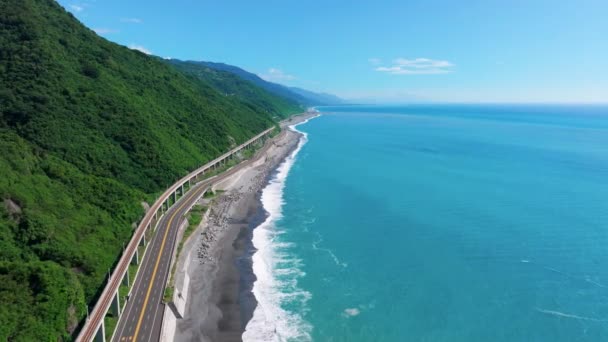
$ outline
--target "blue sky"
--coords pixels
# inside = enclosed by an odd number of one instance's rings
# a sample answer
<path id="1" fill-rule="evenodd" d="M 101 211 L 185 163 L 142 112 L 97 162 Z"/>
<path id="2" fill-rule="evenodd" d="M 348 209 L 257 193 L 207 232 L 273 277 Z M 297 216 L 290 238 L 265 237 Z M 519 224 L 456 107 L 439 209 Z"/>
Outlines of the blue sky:
<path id="1" fill-rule="evenodd" d="M 223 62 L 236 65 L 272 81 L 336 94 L 345 98 L 368 102 L 608 102 L 608 0 L 434 1 L 277 0 L 58 0 L 61 4 L 89 27 L 111 41 L 145 50 L 155 55 L 183 59 Z"/>

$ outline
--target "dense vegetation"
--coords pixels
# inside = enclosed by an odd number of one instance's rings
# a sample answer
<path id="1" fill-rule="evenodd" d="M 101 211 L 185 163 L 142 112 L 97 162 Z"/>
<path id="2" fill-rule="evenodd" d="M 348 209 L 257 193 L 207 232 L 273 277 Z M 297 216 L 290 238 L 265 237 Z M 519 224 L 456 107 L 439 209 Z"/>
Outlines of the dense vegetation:
<path id="1" fill-rule="evenodd" d="M 192 62 L 186 62 L 173 59 L 168 62 L 186 73 L 192 75 L 209 84 L 215 89 L 226 96 L 235 97 L 251 106 L 255 108 L 262 108 L 272 115 L 274 119 L 280 120 L 285 118 L 291 114 L 299 113 L 305 110 L 305 106 L 292 99 L 285 98 L 272 93 L 261 88 L 231 72 L 212 68 L 202 63 Z"/>
<path id="2" fill-rule="evenodd" d="M 222 63 L 218 63 L 201 61 L 188 61 L 187 63 L 191 65 L 197 65 L 203 68 L 207 68 L 213 70 L 227 72 L 237 76 L 242 79 L 248 81 L 272 94 L 289 100 L 304 106 L 333 105 L 344 104 L 343 100 L 331 94 L 317 93 L 299 88 L 286 86 L 264 80 L 257 75 L 244 70 L 238 67 Z"/>
<path id="3" fill-rule="evenodd" d="M 117 261 L 124 243 L 131 237 L 133 225 L 145 213 L 141 202 L 153 200 L 153 196 L 184 174 L 275 123 L 271 117 L 293 107 L 288 101 L 264 103 L 224 95 L 199 77 L 188 76 L 160 60 L 107 41 L 82 25 L 53 0 L 1 0 L 0 5 L 0 304 L 0 341 L 46 341 L 69 340 L 86 313 L 86 304 L 94 302 L 110 267 Z M 253 87 L 251 97 L 258 96 Z"/>

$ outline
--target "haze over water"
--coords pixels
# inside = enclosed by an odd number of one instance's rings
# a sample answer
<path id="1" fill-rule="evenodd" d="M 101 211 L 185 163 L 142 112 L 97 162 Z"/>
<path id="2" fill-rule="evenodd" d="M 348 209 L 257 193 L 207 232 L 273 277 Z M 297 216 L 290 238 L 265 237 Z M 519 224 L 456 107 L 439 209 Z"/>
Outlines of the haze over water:
<path id="1" fill-rule="evenodd" d="M 323 116 L 297 128 L 308 133 L 308 142 L 302 147 L 284 183 L 282 217 L 273 222 L 276 233 L 269 245 L 276 254 L 274 268 L 277 302 L 290 316 L 294 327 L 302 326 L 303 335 L 289 333 L 295 340 L 342 341 L 608 341 L 608 131 L 608 107 L 591 106 L 428 106 L 396 107 L 322 107 Z"/>

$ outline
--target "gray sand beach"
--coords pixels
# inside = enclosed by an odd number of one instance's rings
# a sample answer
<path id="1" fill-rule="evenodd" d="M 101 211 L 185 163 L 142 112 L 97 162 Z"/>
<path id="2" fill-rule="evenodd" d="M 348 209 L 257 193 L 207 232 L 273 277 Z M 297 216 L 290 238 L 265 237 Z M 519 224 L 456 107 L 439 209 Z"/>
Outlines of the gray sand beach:
<path id="1" fill-rule="evenodd" d="M 251 267 L 251 254 L 253 250 L 251 241 L 253 228 L 265 219 L 266 214 L 261 205 L 260 198 L 261 191 L 268 181 L 270 175 L 287 155 L 296 148 L 301 135 L 286 128 L 282 133 L 269 142 L 270 146 L 267 150 L 257 154 L 253 163 L 229 178 L 214 186 L 215 190 L 223 190 L 208 204 L 201 198 L 202 204 L 209 205 L 208 213 L 197 229 L 186 242 L 178 260 L 175 278 L 177 294 L 185 298 L 184 317 L 177 320 L 174 341 L 241 341 L 241 336 L 255 308 L 256 302 L 251 290 L 255 279 Z M 286 126 L 306 120 L 314 115 L 299 115 L 281 125 Z"/>

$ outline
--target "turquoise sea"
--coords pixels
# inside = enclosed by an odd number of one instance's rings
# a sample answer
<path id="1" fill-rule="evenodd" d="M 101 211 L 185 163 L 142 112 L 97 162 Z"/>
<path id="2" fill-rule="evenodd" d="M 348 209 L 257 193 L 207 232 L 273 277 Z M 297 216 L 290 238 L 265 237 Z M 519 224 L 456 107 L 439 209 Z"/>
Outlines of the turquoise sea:
<path id="1" fill-rule="evenodd" d="M 323 115 L 295 128 L 308 134 L 302 145 L 280 168 L 261 197 L 270 218 L 254 231 L 253 269 L 257 278 L 253 291 L 259 304 L 245 334 L 245 340 L 305 341 L 608 341 L 608 107 L 597 106 L 501 105 L 415 105 L 396 107 L 375 106 L 319 107 Z"/>

